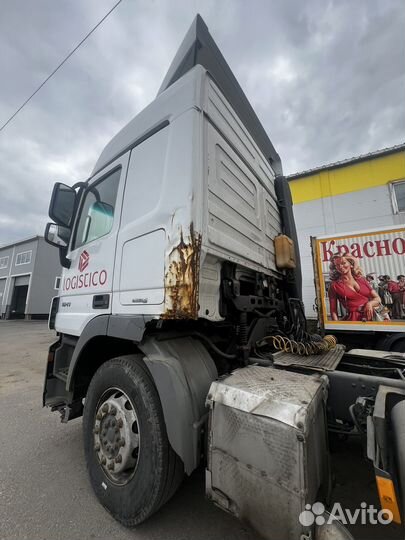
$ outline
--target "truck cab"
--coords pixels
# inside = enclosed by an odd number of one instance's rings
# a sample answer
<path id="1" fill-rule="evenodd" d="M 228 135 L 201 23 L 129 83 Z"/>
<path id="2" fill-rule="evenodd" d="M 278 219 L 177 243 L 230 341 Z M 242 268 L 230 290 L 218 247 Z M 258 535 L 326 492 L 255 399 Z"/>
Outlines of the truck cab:
<path id="1" fill-rule="evenodd" d="M 81 187 L 80 197 L 72 192 L 72 200 L 77 208 L 67 248 L 65 269 L 63 274 L 59 306 L 55 322 L 57 330 L 78 337 L 92 318 L 106 314 L 125 316 L 149 316 L 167 320 L 200 319 L 216 322 L 225 320 L 220 303 L 221 272 L 225 261 L 246 272 L 246 279 L 254 280 L 255 275 L 265 275 L 270 287 L 284 278 L 276 264 L 273 238 L 283 232 L 275 187 L 275 173 L 225 97 L 202 65 L 197 65 L 157 97 L 155 101 L 126 126 L 104 149 L 87 184 Z"/>
<path id="2" fill-rule="evenodd" d="M 91 484 L 99 500 L 116 519 L 128 527 L 138 525 L 159 509 L 175 492 L 185 475 L 206 464 L 208 496 L 218 505 L 252 525 L 263 537 L 324 538 L 333 530 L 336 538 L 349 538 L 344 530 L 328 522 L 326 529 L 299 520 L 297 516 L 320 497 L 326 504 L 332 487 L 327 433 L 330 425 L 346 434 L 362 426 L 378 395 L 382 404 L 387 395 L 395 394 L 389 413 L 405 393 L 399 373 L 392 377 L 394 390 L 378 394 L 386 379 L 365 366 L 338 369 L 345 350 L 336 346 L 335 338 L 308 334 L 301 298 L 301 272 L 289 186 L 283 176 L 280 158 L 199 15 L 186 36 L 154 101 L 116 135 L 101 154 L 88 181 L 71 185 L 54 184 L 45 239 L 59 249 L 63 272 L 59 296 L 53 299 L 48 322 L 59 338 L 49 349 L 43 403 L 61 414 L 63 423 L 83 415 L 84 448 Z M 393 482 L 390 460 L 380 463 L 380 452 L 374 453 L 376 466 Z M 377 449 L 379 440 L 374 430 L 367 443 Z M 378 434 L 385 431 L 385 418 L 379 417 Z M 401 405 L 397 410 L 398 426 L 405 414 Z M 366 384 L 354 382 L 360 377 L 371 377 Z"/>

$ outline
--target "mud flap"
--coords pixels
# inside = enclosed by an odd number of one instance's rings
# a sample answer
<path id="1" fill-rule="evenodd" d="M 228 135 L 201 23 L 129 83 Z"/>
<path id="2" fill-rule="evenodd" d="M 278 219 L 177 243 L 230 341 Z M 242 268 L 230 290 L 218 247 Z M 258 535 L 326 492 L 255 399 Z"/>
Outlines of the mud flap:
<path id="1" fill-rule="evenodd" d="M 405 391 L 399 388 L 381 385 L 377 393 L 373 416 L 369 416 L 367 420 L 367 456 L 373 462 L 381 508 L 392 514 L 393 521 L 398 524 L 402 523 L 404 514 L 405 482 L 402 478 L 405 474 Z M 389 426 L 391 420 L 392 433 L 395 443 L 395 449 L 394 454 L 391 450 Z"/>

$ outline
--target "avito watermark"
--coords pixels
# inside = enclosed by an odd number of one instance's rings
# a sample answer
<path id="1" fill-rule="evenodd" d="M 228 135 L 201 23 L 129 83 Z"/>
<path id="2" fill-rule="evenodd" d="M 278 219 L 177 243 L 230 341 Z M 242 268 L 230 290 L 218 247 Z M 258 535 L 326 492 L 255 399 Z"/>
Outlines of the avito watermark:
<path id="1" fill-rule="evenodd" d="M 304 511 L 299 514 L 299 522 L 304 526 L 310 526 L 315 523 L 320 526 L 338 520 L 344 525 L 350 525 L 359 524 L 364 525 L 369 524 L 373 525 L 380 524 L 385 525 L 390 524 L 393 520 L 393 513 L 387 509 L 379 509 L 364 502 L 361 503 L 359 508 L 352 510 L 345 508 L 339 503 L 335 503 L 329 513 L 325 515 L 325 506 L 320 502 L 315 502 L 313 505 L 307 504 Z"/>

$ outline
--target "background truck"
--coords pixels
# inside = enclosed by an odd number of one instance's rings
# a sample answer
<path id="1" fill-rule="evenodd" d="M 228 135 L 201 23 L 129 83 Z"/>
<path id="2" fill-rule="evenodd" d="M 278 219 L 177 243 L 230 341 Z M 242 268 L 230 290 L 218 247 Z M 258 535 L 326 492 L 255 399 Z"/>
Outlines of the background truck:
<path id="1" fill-rule="evenodd" d="M 388 351 L 405 353 L 405 226 L 390 226 L 338 234 L 317 236 L 311 239 L 314 265 L 315 284 L 319 321 L 321 328 L 326 331 L 332 331 L 339 341 L 350 347 L 371 348 Z M 363 291 L 367 298 L 362 295 L 349 299 L 343 288 L 337 285 L 341 277 L 334 263 L 339 255 L 346 257 L 351 267 L 350 274 L 357 274 L 370 291 L 374 291 L 380 299 L 375 301 L 375 308 L 372 318 L 367 318 L 362 310 L 366 301 L 370 300 L 367 289 Z M 353 307 L 357 314 L 353 317 Z"/>
<path id="2" fill-rule="evenodd" d="M 64 423 L 83 414 L 84 449 L 91 484 L 99 500 L 116 519 L 127 526 L 138 525 L 159 509 L 175 492 L 184 477 L 203 464 L 206 468 L 206 494 L 219 506 L 247 522 L 264 538 L 298 539 L 351 537 L 337 520 L 308 518 L 308 508 L 321 509 L 333 503 L 329 433 L 361 437 L 374 464 L 384 514 L 399 523 L 403 517 L 405 386 L 403 360 L 361 351 L 347 354 L 332 336 L 308 335 L 301 297 L 301 276 L 290 192 L 282 173 L 280 159 L 201 18 L 197 17 L 181 46 L 154 101 L 130 123 L 105 147 L 88 181 L 67 186 L 57 182 L 51 199 L 46 239 L 58 247 L 64 269 L 60 294 L 52 303 L 49 322 L 59 338 L 49 349 L 43 403 L 61 412 Z"/>

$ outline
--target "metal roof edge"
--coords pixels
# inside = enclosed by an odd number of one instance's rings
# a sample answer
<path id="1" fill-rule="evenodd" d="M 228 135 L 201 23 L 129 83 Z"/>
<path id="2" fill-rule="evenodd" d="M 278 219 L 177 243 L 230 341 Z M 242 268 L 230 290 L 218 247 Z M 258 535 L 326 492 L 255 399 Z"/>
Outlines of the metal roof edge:
<path id="1" fill-rule="evenodd" d="M 44 237 L 40 235 L 33 235 L 35 236 L 28 237 L 17 241 L 4 244 L 0 244 L 0 249 L 11 248 L 18 245 L 29 242 L 35 240 L 43 239 Z"/>
<path id="2" fill-rule="evenodd" d="M 405 142 L 394 146 L 385 148 L 368 153 L 324 165 L 285 176 L 288 181 L 300 178 L 307 177 L 322 171 L 345 167 L 354 164 L 378 158 L 405 150 Z"/>

